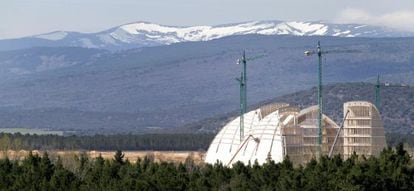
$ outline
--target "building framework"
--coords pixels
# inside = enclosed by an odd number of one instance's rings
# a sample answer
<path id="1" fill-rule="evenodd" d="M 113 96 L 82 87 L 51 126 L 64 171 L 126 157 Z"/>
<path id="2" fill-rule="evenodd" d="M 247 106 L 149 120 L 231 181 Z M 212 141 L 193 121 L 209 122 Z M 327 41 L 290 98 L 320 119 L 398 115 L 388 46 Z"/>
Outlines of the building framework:
<path id="1" fill-rule="evenodd" d="M 318 140 L 319 136 L 318 119 L 318 106 L 312 106 L 302 110 L 298 108 L 285 103 L 273 103 L 249 112 L 244 115 L 244 127 L 245 133 L 242 139 L 240 139 L 240 117 L 237 118 L 225 125 L 222 129 L 216 136 L 208 149 L 205 161 L 212 164 L 218 162 L 230 166 L 239 161 L 247 164 L 256 162 L 262 164 L 269 160 L 280 162 L 287 156 L 295 164 L 304 164 L 317 157 L 319 146 Z M 359 101 L 354 102 L 348 102 L 344 104 L 344 113 L 350 112 L 344 120 L 344 127 L 342 131 L 337 124 L 326 115 L 322 115 L 322 142 L 320 154 L 327 155 L 333 146 L 333 154 L 339 154 L 345 159 L 354 153 L 367 156 L 377 156 L 386 145 L 385 141 L 384 130 L 379 113 L 375 106 L 369 102 Z M 338 133 L 337 143 L 333 145 L 335 137 Z"/>

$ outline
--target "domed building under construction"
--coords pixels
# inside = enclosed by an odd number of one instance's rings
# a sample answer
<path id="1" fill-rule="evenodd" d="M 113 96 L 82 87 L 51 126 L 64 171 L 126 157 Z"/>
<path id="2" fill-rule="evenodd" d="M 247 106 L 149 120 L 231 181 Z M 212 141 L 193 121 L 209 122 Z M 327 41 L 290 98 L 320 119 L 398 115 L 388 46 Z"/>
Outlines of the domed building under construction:
<path id="1" fill-rule="evenodd" d="M 325 115 L 322 116 L 322 129 L 321 136 L 319 136 L 318 120 L 318 106 L 314 106 L 301 110 L 297 107 L 282 103 L 278 103 L 270 104 L 244 114 L 243 126 L 239 117 L 225 125 L 213 140 L 207 152 L 205 161 L 212 164 L 218 162 L 230 166 L 239 161 L 247 164 L 257 162 L 262 164 L 269 160 L 280 162 L 287 156 L 295 164 L 304 164 L 321 154 L 324 155 L 332 155 L 339 154 L 345 159 L 352 155 L 354 152 L 359 155 L 372 156 L 377 156 L 386 145 L 383 125 L 377 108 L 372 103 L 362 101 L 348 102 L 344 104 L 344 117 L 343 124 L 339 125 Z M 320 138 L 321 145 L 318 143 Z"/>

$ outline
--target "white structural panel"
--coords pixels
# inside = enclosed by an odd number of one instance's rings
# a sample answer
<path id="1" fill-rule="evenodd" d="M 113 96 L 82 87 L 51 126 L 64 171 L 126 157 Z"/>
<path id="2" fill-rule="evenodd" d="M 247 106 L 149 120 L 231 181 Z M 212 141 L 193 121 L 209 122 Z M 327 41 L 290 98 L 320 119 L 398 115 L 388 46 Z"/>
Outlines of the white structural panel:
<path id="1" fill-rule="evenodd" d="M 265 162 L 269 153 L 271 143 L 273 138 L 275 146 L 280 142 L 280 129 L 278 130 L 279 119 L 277 111 L 280 108 L 289 106 L 289 104 L 279 103 L 267 105 L 247 113 L 244 116 L 244 138 L 240 141 L 240 117 L 237 118 L 225 125 L 221 131 L 216 136 L 212 142 L 207 152 L 205 162 L 212 164 L 220 162 L 224 165 L 228 165 L 238 161 L 245 162 L 246 164 L 250 161 L 252 164 L 256 159 L 261 164 Z M 283 157 L 280 150 L 280 146 L 276 146 L 272 150 L 272 157 L 274 156 L 273 160 L 278 160 Z M 255 143 L 258 141 L 261 142 L 260 144 Z"/>
<path id="2" fill-rule="evenodd" d="M 233 155 L 233 159 L 229 162 L 229 165 L 233 164 L 239 161 L 245 164 L 253 164 L 256 160 L 260 165 L 266 162 L 268 158 L 276 162 L 280 162 L 284 159 L 283 150 L 283 142 L 281 134 L 279 110 L 272 113 L 264 117 L 255 127 L 250 130 L 249 135 L 246 139 L 240 146 L 238 152 Z"/>
<path id="3" fill-rule="evenodd" d="M 227 165 L 232 157 L 236 152 L 239 147 L 240 143 L 240 117 L 237 118 L 225 125 L 223 128 L 216 136 L 213 140 L 207 152 L 205 162 L 212 164 L 216 163 L 217 161 L 223 163 L 221 164 Z M 249 135 L 250 130 L 259 122 L 260 118 L 260 108 L 249 112 L 244 115 L 244 131 L 245 137 Z"/>

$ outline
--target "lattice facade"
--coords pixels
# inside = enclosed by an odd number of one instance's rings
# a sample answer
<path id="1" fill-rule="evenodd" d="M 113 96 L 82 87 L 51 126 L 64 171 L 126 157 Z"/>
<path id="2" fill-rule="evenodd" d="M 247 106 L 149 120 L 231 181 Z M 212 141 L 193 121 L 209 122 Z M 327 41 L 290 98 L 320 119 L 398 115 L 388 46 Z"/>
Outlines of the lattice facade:
<path id="1" fill-rule="evenodd" d="M 384 130 L 379 113 L 376 107 L 372 104 L 368 102 L 348 102 L 344 104 L 344 115 L 349 111 L 348 115 L 344 122 L 344 132 L 343 136 L 344 142 L 344 158 L 347 158 L 355 152 L 355 153 L 359 155 L 372 156 L 378 156 L 379 154 L 386 145 Z"/>
<path id="2" fill-rule="evenodd" d="M 318 106 L 313 106 L 303 110 L 295 116 L 294 120 L 293 120 L 287 125 L 282 127 L 283 136 L 285 137 L 286 141 L 286 153 L 294 164 L 303 164 L 310 161 L 312 158 L 316 158 L 317 154 L 320 152 L 324 155 L 328 154 L 330 149 L 333 144 L 335 136 L 339 129 L 338 125 L 327 116 L 323 115 L 322 126 L 322 146 L 319 152 L 319 147 L 318 140 L 319 129 L 317 123 Z M 335 154 L 342 153 L 342 140 L 343 139 L 339 138 L 335 147 L 334 152 Z"/>

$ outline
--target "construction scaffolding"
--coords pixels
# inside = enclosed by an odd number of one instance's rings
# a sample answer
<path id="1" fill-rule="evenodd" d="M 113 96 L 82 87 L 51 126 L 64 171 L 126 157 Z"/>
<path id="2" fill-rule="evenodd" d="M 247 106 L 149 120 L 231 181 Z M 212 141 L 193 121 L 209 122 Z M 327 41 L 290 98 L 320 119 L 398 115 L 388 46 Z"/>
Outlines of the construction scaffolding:
<path id="1" fill-rule="evenodd" d="M 318 156 L 319 143 L 318 140 L 319 136 L 318 115 L 318 106 L 312 106 L 301 111 L 296 115 L 294 119 L 286 125 L 282 126 L 282 135 L 286 141 L 285 147 L 286 153 L 291 161 L 295 164 L 303 164 L 308 162 L 312 159 L 316 159 Z M 332 120 L 328 116 L 323 115 L 322 120 L 322 147 L 321 154 L 326 156 L 329 152 L 329 150 L 333 143 L 335 138 L 335 136 L 339 129 L 339 126 Z M 335 146 L 334 152 L 339 155 L 342 151 L 341 146 L 342 144 L 340 140 Z"/>
<path id="2" fill-rule="evenodd" d="M 373 156 L 377 156 L 382 150 L 386 145 L 384 130 L 381 120 L 380 115 L 376 106 L 368 102 L 348 102 L 344 104 L 344 111 L 349 111 L 349 115 L 346 117 L 344 125 L 343 141 L 344 155 L 343 153 L 344 158 L 350 157 L 354 152 L 358 155 Z"/>

